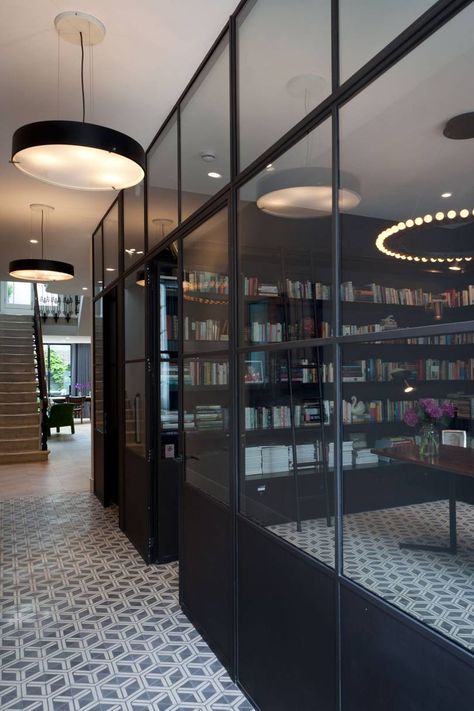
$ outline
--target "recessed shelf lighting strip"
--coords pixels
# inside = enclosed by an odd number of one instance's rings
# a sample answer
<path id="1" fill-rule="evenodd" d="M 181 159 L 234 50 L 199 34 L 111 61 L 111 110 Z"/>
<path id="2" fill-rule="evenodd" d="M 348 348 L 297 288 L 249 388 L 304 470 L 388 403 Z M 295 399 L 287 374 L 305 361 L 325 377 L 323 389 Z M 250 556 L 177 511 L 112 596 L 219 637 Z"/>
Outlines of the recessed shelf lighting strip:
<path id="1" fill-rule="evenodd" d="M 379 233 L 375 243 L 378 250 L 388 256 L 407 261 L 439 263 L 448 262 L 470 262 L 473 258 L 473 256 L 453 254 L 446 254 L 442 256 L 428 256 L 420 254 L 413 254 L 395 251 L 387 246 L 387 240 L 396 236 L 405 234 L 409 231 L 435 225 L 452 224 L 456 222 L 462 223 L 468 218 L 474 218 L 474 210 L 463 209 L 458 212 L 455 210 L 449 210 L 446 214 L 441 211 L 436 212 L 435 215 L 427 214 L 423 217 L 411 218 L 393 225 Z"/>

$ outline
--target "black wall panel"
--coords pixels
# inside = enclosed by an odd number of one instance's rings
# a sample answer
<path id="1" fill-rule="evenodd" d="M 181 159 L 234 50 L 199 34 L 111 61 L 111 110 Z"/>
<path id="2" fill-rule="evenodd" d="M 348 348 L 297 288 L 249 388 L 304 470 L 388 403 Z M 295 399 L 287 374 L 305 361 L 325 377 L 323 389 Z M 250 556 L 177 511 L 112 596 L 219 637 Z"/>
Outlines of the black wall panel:
<path id="1" fill-rule="evenodd" d="M 241 517 L 238 524 L 239 573 L 239 681 L 263 711 L 332 711 L 335 707 L 336 671 L 335 629 L 335 602 L 334 581 L 330 573 L 320 571 Z"/>
<path id="2" fill-rule="evenodd" d="M 184 484 L 182 497 L 183 515 L 183 525 L 180 545 L 181 589 L 181 599 L 184 610 L 228 668 L 232 667 L 233 621 L 233 584 L 232 531 L 230 510 L 190 485 Z"/>
<path id="3" fill-rule="evenodd" d="M 149 513 L 150 497 L 150 487 L 148 465 L 145 459 L 125 447 L 124 454 L 124 487 L 125 491 L 124 502 L 124 531 L 147 563 L 150 561 L 150 548 L 149 544 L 150 528 L 150 517 Z"/>
<path id="4" fill-rule="evenodd" d="M 342 619 L 342 711 L 447 711 L 471 711 L 474 707 L 474 660 L 466 655 L 465 661 L 459 656 L 448 651 L 425 636 L 351 590 L 343 588 L 341 601 Z"/>

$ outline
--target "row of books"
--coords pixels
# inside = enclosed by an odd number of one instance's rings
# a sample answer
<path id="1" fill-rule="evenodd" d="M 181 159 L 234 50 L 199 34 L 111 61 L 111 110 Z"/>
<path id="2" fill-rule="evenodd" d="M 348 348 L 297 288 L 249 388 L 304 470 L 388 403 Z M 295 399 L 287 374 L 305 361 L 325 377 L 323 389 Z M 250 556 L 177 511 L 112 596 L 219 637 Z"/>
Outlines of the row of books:
<path id="1" fill-rule="evenodd" d="M 198 341 L 228 341 L 229 337 L 228 320 L 207 319 L 202 321 L 190 319 L 187 315 L 184 320 L 184 340 L 187 341 L 193 340 Z"/>
<path id="2" fill-rule="evenodd" d="M 229 294 L 229 278 L 227 274 L 197 270 L 195 271 L 188 271 L 184 273 L 183 291 L 190 291 L 204 293 L 225 294 Z"/>
<path id="3" fill-rule="evenodd" d="M 179 336 L 179 323 L 177 313 L 172 315 L 166 315 L 165 323 L 166 335 L 168 340 L 178 340 Z M 163 324 L 162 325 L 162 331 L 163 329 Z"/>
<path id="4" fill-rule="evenodd" d="M 220 430 L 228 425 L 228 411 L 220 405 L 197 405 L 195 408 L 195 422 L 197 430 Z"/>
<path id="5" fill-rule="evenodd" d="M 474 380 L 474 358 L 454 361 L 430 358 L 411 361 L 385 361 L 380 358 L 369 358 L 342 365 L 342 379 L 346 382 L 387 382 L 399 379 L 408 378 L 420 381 L 447 380 Z"/>
<path id="6" fill-rule="evenodd" d="M 262 476 L 285 472 L 292 475 L 293 469 L 293 447 L 286 445 L 274 445 L 270 446 L 245 447 L 245 477 Z M 298 470 L 311 469 L 321 462 L 322 457 L 320 441 L 315 443 L 301 444 L 296 444 L 296 463 Z"/>
<path id="7" fill-rule="evenodd" d="M 322 383 L 334 382 L 334 368 L 332 363 L 321 363 L 318 372 L 318 367 L 316 363 L 307 359 L 300 359 L 296 361 L 293 361 L 291 371 L 291 380 L 293 383 L 312 384 L 317 384 L 319 381 L 319 372 L 320 374 Z M 288 382 L 288 368 L 286 363 L 279 362 L 278 372 L 273 374 L 273 382 L 278 381 L 282 383 Z"/>
<path id="8" fill-rule="evenodd" d="M 407 410 L 414 407 L 415 402 L 411 400 L 404 400 L 377 399 L 369 401 L 361 402 L 354 406 L 354 402 L 343 401 L 343 424 L 383 423 L 381 422 L 391 423 L 402 422 L 405 414 Z M 448 394 L 446 398 L 452 400 L 457 410 L 458 417 L 472 417 L 474 413 L 474 398 L 464 395 L 457 395 L 458 400 Z M 460 415 L 459 405 L 462 405 L 462 410 L 465 414 Z M 445 401 L 437 399 L 437 402 Z"/>
<path id="9" fill-rule="evenodd" d="M 361 302 L 380 303 L 394 305 L 419 306 L 426 306 L 434 302 L 439 302 L 448 307 L 470 306 L 474 304 L 474 284 L 460 291 L 455 289 L 448 289 L 442 292 L 425 291 L 421 288 L 416 289 L 387 287 L 374 283 L 358 286 L 351 281 L 341 283 L 341 297 L 344 301 L 353 302 Z"/>
<path id="10" fill-rule="evenodd" d="M 259 429 L 275 429 L 290 428 L 292 424 L 291 417 L 291 407 L 286 406 L 251 406 L 245 407 L 244 416 L 244 424 L 247 431 Z M 320 400 L 302 403 L 294 406 L 294 427 L 309 427 L 321 425 L 321 414 L 325 424 L 329 424 L 330 412 L 330 408 L 329 401 L 323 401 L 323 413 L 321 413 Z"/>
<path id="11" fill-rule="evenodd" d="M 221 362 L 213 361 L 208 361 L 194 360 L 187 363 L 184 368 L 185 373 L 185 383 L 192 386 L 207 385 L 227 385 L 229 381 L 229 363 L 226 361 Z"/>

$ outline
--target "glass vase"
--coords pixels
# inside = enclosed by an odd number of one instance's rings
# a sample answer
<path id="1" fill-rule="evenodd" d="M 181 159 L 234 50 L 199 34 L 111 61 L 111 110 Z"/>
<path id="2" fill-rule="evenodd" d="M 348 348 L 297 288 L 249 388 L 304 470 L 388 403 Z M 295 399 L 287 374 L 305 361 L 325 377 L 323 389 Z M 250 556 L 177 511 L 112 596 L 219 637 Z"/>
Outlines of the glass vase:
<path id="1" fill-rule="evenodd" d="M 420 432 L 420 438 L 419 451 L 420 457 L 430 458 L 435 457 L 439 454 L 439 434 L 434 424 L 428 424 L 421 427 Z"/>

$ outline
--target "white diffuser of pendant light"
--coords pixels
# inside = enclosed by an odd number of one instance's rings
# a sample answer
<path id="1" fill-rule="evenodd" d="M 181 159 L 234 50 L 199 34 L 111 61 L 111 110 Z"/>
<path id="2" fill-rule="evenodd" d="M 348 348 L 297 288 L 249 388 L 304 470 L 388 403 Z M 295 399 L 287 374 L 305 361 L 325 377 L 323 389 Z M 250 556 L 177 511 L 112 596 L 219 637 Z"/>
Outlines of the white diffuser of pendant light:
<path id="1" fill-rule="evenodd" d="M 129 136 L 113 129 L 85 122 L 84 61 L 84 46 L 92 46 L 102 41 L 105 35 L 105 26 L 94 17 L 78 12 L 63 12 L 55 18 L 55 26 L 59 36 L 67 41 L 81 46 L 82 121 L 65 121 L 55 120 L 32 123 L 18 128 L 13 135 L 11 162 L 21 171 L 44 182 L 68 188 L 99 191 L 108 190 L 118 190 L 136 185 L 144 178 L 145 155 L 142 146 Z"/>
<path id="2" fill-rule="evenodd" d="M 331 172 L 330 168 L 308 167 L 302 167 L 276 171 L 268 172 L 257 181 L 257 197 L 256 204 L 262 211 L 275 216 L 297 219 L 312 218 L 323 216 L 330 214 L 332 209 L 332 185 Z M 348 173 L 341 173 L 341 182 L 345 186 L 339 190 L 339 210 L 345 211 L 356 207 L 360 201 L 360 196 L 358 192 L 358 183 L 355 177 Z"/>
<path id="3" fill-rule="evenodd" d="M 280 217 L 298 219 L 321 217 L 330 214 L 332 209 L 332 172 L 330 168 L 319 166 L 311 166 L 311 131 L 306 138 L 306 158 L 304 166 L 278 170 L 271 163 L 271 170 L 268 165 L 266 172 L 258 179 L 256 189 L 256 203 L 258 208 L 269 214 Z M 287 91 L 294 98 L 304 100 L 305 114 L 328 93 L 325 80 L 321 77 L 309 74 L 293 77 L 287 84 Z M 341 211 L 352 209 L 360 203 L 359 185 L 354 175 L 347 173 L 341 173 L 340 182 L 344 187 L 339 188 L 339 207 Z"/>

